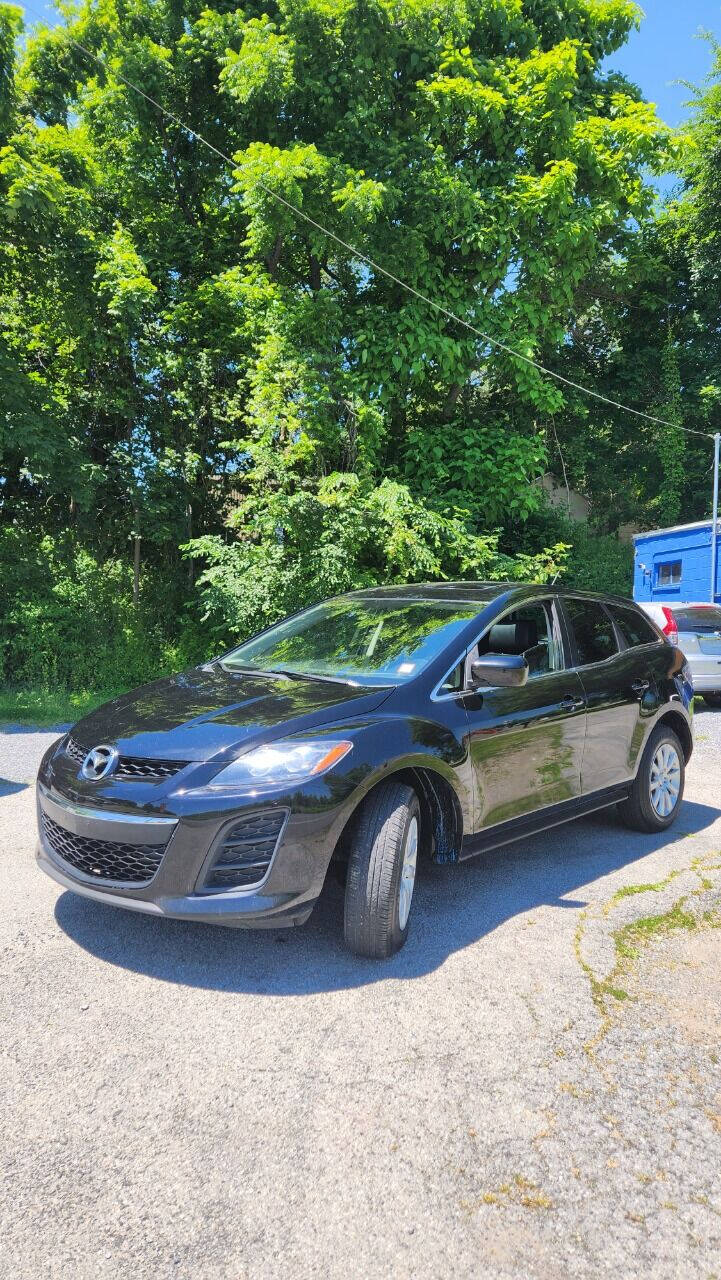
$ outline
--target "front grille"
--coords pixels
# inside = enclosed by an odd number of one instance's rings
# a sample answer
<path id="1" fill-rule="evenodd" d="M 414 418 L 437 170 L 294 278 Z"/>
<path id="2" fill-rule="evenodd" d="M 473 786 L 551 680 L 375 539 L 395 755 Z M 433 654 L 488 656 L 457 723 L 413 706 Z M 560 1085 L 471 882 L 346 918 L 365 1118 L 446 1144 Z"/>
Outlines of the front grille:
<path id="1" fill-rule="evenodd" d="M 117 767 L 110 776 L 116 779 L 129 781 L 138 780 L 153 782 L 161 782 L 174 776 L 187 765 L 187 761 L 124 756 L 120 756 Z M 70 735 L 63 750 L 77 765 L 82 765 L 90 749 L 81 744 Z"/>
<path id="2" fill-rule="evenodd" d="M 233 887 L 249 887 L 262 881 L 267 873 L 281 835 L 287 815 L 287 810 L 272 809 L 254 813 L 236 823 L 225 833 L 205 880 L 205 889 L 219 889 Z"/>
<path id="3" fill-rule="evenodd" d="M 173 776 L 186 766 L 187 762 L 125 756 L 121 756 L 117 768 L 114 773 L 115 778 L 128 780 L 139 779 L 150 781 L 161 781 Z"/>
<path id="4" fill-rule="evenodd" d="M 77 763 L 81 764 L 88 753 L 88 749 L 84 748 L 79 742 L 69 735 L 64 748 L 66 754 Z"/>
<path id="5" fill-rule="evenodd" d="M 65 862 L 79 871 L 95 879 L 126 883 L 144 883 L 152 879 L 159 867 L 167 844 L 157 845 L 134 844 L 97 839 L 72 833 L 50 819 L 43 812 L 42 825 L 44 838 L 54 853 Z"/>

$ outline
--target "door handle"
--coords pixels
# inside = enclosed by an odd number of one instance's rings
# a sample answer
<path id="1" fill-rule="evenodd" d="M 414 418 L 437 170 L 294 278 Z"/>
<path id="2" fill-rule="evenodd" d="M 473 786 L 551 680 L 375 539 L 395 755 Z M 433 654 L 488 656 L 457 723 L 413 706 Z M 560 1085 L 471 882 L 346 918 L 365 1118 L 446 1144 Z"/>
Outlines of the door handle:
<path id="1" fill-rule="evenodd" d="M 650 686 L 650 681 L 648 680 L 639 679 L 632 682 L 631 687 L 633 692 L 640 695 L 646 692 Z"/>
<path id="2" fill-rule="evenodd" d="M 560 701 L 559 708 L 564 711 L 570 711 L 579 709 L 585 706 L 585 699 L 579 697 L 567 696 Z"/>

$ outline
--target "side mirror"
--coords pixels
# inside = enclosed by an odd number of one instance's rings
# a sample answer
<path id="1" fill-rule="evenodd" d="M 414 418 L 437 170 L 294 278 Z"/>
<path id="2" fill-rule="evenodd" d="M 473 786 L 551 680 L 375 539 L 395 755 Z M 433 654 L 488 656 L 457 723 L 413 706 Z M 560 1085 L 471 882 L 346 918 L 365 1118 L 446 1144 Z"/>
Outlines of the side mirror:
<path id="1" fill-rule="evenodd" d="M 492 653 L 487 653 L 472 662 L 471 667 L 471 681 L 473 686 L 482 685 L 504 687 L 519 687 L 525 685 L 529 672 L 528 664 L 523 655 L 515 655 Z"/>

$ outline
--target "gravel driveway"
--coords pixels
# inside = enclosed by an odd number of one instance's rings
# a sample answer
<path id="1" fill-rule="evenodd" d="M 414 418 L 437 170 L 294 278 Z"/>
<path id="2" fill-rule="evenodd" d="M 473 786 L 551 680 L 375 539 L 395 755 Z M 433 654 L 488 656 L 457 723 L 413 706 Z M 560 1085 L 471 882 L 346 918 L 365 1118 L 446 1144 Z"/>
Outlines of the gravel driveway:
<path id="1" fill-rule="evenodd" d="M 13 1280 L 286 1277 L 709 1277 L 720 1272 L 721 1242 L 721 933 L 714 913 L 721 905 L 721 713 L 699 710 L 684 812 L 666 838 L 631 834 L 610 815 L 576 823 L 457 868 L 431 868 L 418 886 L 411 937 L 404 951 L 387 963 L 358 960 L 345 952 L 339 927 L 340 891 L 331 885 L 307 926 L 292 932 L 242 933 L 133 915 L 64 893 L 35 869 L 33 772 L 52 734 L 20 730 L 0 733 L 0 1143 L 4 1174 L 0 1216 L 0 1275 Z"/>

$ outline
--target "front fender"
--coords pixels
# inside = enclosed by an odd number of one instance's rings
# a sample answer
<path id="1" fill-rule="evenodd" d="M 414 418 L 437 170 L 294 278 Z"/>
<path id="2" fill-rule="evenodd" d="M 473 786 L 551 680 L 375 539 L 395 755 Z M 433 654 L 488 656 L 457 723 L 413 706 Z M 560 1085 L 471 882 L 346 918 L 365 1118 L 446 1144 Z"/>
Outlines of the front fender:
<path id="1" fill-rule="evenodd" d="M 421 718 L 395 717 L 376 717 L 362 725 L 334 726 L 334 731 L 345 732 L 354 740 L 354 749 L 342 764 L 349 764 L 343 776 L 328 775 L 328 785 L 337 791 L 344 789 L 343 781 L 354 784 L 347 790 L 332 829 L 332 838 L 337 846 L 355 811 L 371 790 L 381 782 L 402 774 L 421 791 L 420 797 L 430 818 L 434 838 L 434 856 L 437 861 L 456 861 L 463 831 L 472 829 L 473 786 L 470 760 L 465 743 L 459 740 L 449 728 Z"/>

